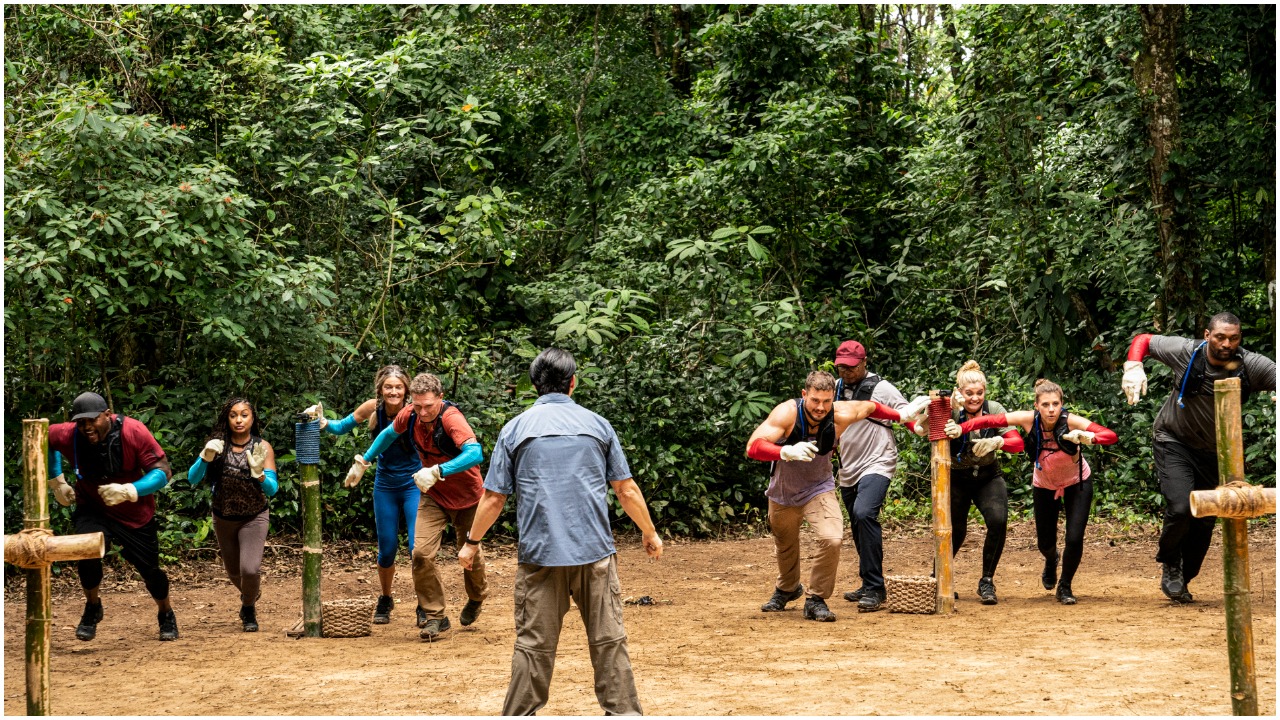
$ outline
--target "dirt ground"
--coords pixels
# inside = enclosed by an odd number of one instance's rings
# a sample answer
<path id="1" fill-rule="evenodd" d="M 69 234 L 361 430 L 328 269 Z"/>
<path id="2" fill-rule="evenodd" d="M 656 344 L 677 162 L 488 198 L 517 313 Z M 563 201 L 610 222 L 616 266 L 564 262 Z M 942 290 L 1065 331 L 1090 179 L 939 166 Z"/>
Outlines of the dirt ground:
<path id="1" fill-rule="evenodd" d="M 996 579 L 1000 604 L 985 607 L 976 600 L 983 529 L 970 523 L 970 538 L 956 560 L 957 611 L 948 617 L 858 612 L 838 594 L 857 586 L 857 557 L 847 535 L 836 595 L 829 603 L 840 619 L 831 624 L 803 621 L 799 602 L 777 615 L 758 611 L 772 590 L 776 570 L 770 538 L 668 544 L 663 560 L 650 563 L 635 542 L 619 546 L 624 598 L 652 597 L 656 605 L 627 605 L 625 619 L 640 699 L 648 715 L 914 715 L 953 714 L 1088 715 L 1226 715 L 1231 713 L 1223 606 L 1220 540 L 1216 539 L 1202 575 L 1192 585 L 1196 603 L 1176 606 L 1159 594 L 1153 529 L 1124 533 L 1094 526 L 1074 586 L 1080 604 L 1062 607 L 1039 584 L 1040 561 L 1030 523 L 1014 525 Z M 402 556 L 392 622 L 359 639 L 287 639 L 283 631 L 300 616 L 300 562 L 289 548 L 272 548 L 259 613 L 262 632 L 244 635 L 237 620 L 238 600 L 213 557 L 173 568 L 173 597 L 182 638 L 158 643 L 154 606 L 132 573 L 109 572 L 102 588 L 106 614 L 94 642 L 78 642 L 73 633 L 84 600 L 68 577 L 55 582 L 52 694 L 53 712 L 71 715 L 489 715 L 499 713 L 508 680 L 514 636 L 511 594 L 516 559 L 510 547 L 490 549 L 491 595 L 477 624 L 461 629 L 456 619 L 463 600 L 460 569 L 443 559 L 453 630 L 441 643 L 422 643 L 413 624 L 413 592 Z M 1253 524 L 1250 533 L 1256 666 L 1260 713 L 1276 714 L 1275 525 Z M 581 620 L 569 612 L 546 715 L 599 715 Z M 24 602 L 20 582 L 11 584 L 4 601 L 4 712 L 25 714 L 23 659 Z M 323 591 L 326 599 L 377 594 L 371 547 L 362 547 L 356 555 L 327 552 Z M 887 529 L 885 554 L 887 574 L 928 574 L 932 541 L 922 527 Z"/>

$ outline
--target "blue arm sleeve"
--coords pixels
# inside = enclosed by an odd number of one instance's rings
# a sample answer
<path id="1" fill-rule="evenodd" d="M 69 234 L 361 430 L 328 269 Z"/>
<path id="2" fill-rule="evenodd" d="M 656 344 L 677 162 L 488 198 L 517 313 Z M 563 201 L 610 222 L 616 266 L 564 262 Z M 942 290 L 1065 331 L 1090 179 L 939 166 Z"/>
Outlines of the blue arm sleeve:
<path id="1" fill-rule="evenodd" d="M 264 477 L 261 482 L 261 486 L 264 492 L 267 497 L 273 497 L 276 493 L 278 489 L 278 476 L 276 470 L 270 469 L 264 469 Z"/>
<path id="2" fill-rule="evenodd" d="M 163 488 L 167 485 L 168 479 L 163 469 L 159 468 L 155 468 L 148 472 L 142 477 L 133 483 L 137 491 L 139 497 L 150 495 Z"/>
<path id="3" fill-rule="evenodd" d="M 51 450 L 48 455 L 48 478 L 58 477 L 56 476 L 63 474 L 62 465 L 62 457 L 60 452 Z"/>
<path id="4" fill-rule="evenodd" d="M 325 429 L 328 433 L 336 435 L 343 435 L 348 433 L 355 427 L 357 423 L 353 413 L 340 420 L 330 421 L 326 424 Z"/>
<path id="5" fill-rule="evenodd" d="M 394 441 L 402 434 L 396 432 L 393 425 L 389 425 L 380 432 L 380 433 L 363 455 L 366 462 L 371 462 Z"/>
<path id="6" fill-rule="evenodd" d="M 190 484 L 194 486 L 200 482 L 205 476 L 208 465 L 199 455 L 188 470 L 187 479 Z"/>
<path id="7" fill-rule="evenodd" d="M 483 460 L 483 453 L 480 443 L 473 441 L 464 444 L 459 455 L 440 465 L 441 476 L 446 476 L 461 472 L 480 464 Z"/>

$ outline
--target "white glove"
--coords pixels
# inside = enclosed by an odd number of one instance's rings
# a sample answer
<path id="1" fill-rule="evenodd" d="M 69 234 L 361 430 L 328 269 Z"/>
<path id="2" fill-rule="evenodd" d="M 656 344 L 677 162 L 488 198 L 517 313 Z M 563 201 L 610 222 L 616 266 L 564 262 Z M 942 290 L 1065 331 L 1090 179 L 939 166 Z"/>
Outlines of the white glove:
<path id="1" fill-rule="evenodd" d="M 430 467 L 425 467 L 414 473 L 413 478 L 415 483 L 421 492 L 426 493 L 434 484 L 442 479 L 441 469 L 439 465 L 434 465 Z"/>
<path id="2" fill-rule="evenodd" d="M 207 442 L 199 456 L 207 463 L 212 462 L 217 456 L 223 452 L 225 446 L 223 439 L 212 439 Z"/>
<path id="3" fill-rule="evenodd" d="M 260 442 L 255 446 L 253 450 L 246 458 L 246 460 L 250 470 L 251 476 L 255 479 L 261 480 L 264 474 L 265 463 L 267 456 L 267 446 Z"/>
<path id="4" fill-rule="evenodd" d="M 958 439 L 963 433 L 962 428 L 953 419 L 949 419 L 944 427 L 944 432 L 949 439 Z"/>
<path id="5" fill-rule="evenodd" d="M 781 447 L 780 452 L 780 456 L 781 460 L 788 462 L 798 461 L 803 462 L 810 462 L 816 455 L 818 448 L 813 442 L 802 442 L 794 445 L 786 445 Z"/>
<path id="6" fill-rule="evenodd" d="M 318 420 L 322 430 L 327 426 L 328 422 L 327 418 L 324 416 L 322 403 L 318 403 L 306 408 L 303 412 L 312 420 Z"/>
<path id="7" fill-rule="evenodd" d="M 1130 361 L 1123 363 L 1123 373 L 1121 386 L 1129 404 L 1133 405 L 1137 403 L 1142 395 L 1147 393 L 1147 379 L 1142 361 Z"/>
<path id="8" fill-rule="evenodd" d="M 67 483 L 64 474 L 60 474 L 50 479 L 50 487 L 54 494 L 56 501 L 61 505 L 65 507 L 74 503 L 76 499 L 74 487 Z"/>
<path id="9" fill-rule="evenodd" d="M 997 436 L 989 438 L 981 438 L 973 441 L 972 448 L 973 454 L 977 457 L 985 456 L 1004 446 L 1005 442 L 1005 438 Z"/>
<path id="10" fill-rule="evenodd" d="M 343 483 L 345 487 L 352 488 L 358 484 L 370 464 L 358 453 L 355 457 L 352 465 L 344 479 Z"/>
<path id="11" fill-rule="evenodd" d="M 927 416 L 927 409 L 931 399 L 927 396 L 921 395 L 915 397 L 904 407 L 899 411 L 901 422 L 914 421 L 918 422 Z"/>
<path id="12" fill-rule="evenodd" d="M 928 423 L 927 420 L 917 421 L 915 423 L 913 432 L 920 437 L 926 437 L 929 433 Z"/>
<path id="13" fill-rule="evenodd" d="M 1093 445 L 1094 433 L 1086 430 L 1070 430 L 1062 436 L 1063 440 L 1081 445 Z"/>
<path id="14" fill-rule="evenodd" d="M 98 488 L 98 492 L 107 506 L 114 506 L 126 502 L 138 502 L 138 496 L 137 489 L 132 483 L 118 484 L 105 484 Z"/>

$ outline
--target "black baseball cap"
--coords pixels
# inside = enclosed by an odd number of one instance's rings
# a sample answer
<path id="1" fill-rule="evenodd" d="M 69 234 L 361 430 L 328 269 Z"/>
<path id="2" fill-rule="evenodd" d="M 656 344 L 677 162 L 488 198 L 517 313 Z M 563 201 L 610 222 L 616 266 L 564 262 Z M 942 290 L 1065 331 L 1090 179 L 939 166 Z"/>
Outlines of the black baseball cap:
<path id="1" fill-rule="evenodd" d="M 108 405 L 101 395 L 93 392 L 84 392 L 74 399 L 72 409 L 72 421 L 95 418 L 108 409 Z"/>

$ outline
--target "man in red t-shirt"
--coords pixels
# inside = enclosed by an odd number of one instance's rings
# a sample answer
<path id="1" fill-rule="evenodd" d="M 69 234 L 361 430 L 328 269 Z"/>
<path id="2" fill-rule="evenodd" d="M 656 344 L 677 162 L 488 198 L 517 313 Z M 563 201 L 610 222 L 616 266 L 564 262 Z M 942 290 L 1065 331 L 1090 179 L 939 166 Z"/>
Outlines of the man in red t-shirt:
<path id="1" fill-rule="evenodd" d="M 458 548 L 465 542 L 483 491 L 483 481 L 478 466 L 483 460 L 482 448 L 464 415 L 453 403 L 444 400 L 440 380 L 432 374 L 420 373 L 412 380 L 409 389 L 413 404 L 402 409 L 391 425 L 382 431 L 363 455 L 357 455 L 348 476 L 358 480 L 370 463 L 399 436 L 412 430 L 411 437 L 424 467 L 414 475 L 415 482 L 422 492 L 415 527 L 412 573 L 418 605 L 417 616 L 421 639 L 433 642 L 451 627 L 445 611 L 444 590 L 435 564 L 446 524 L 453 523 Z M 476 621 L 487 593 L 487 586 L 483 558 L 478 556 L 471 569 L 464 571 L 464 584 L 468 599 L 460 615 L 460 623 L 466 627 Z"/>
<path id="2" fill-rule="evenodd" d="M 108 545 L 119 544 L 123 557 L 136 568 L 159 609 L 160 641 L 178 638 L 176 619 L 169 600 L 169 581 L 160 564 L 154 492 L 166 486 L 172 474 L 166 455 L 143 422 L 112 413 L 104 399 L 94 392 L 85 392 L 73 401 L 72 421 L 51 425 L 48 436 L 50 484 L 56 500 L 63 506 L 77 504 L 71 516 L 76 534 L 103 532 Z M 76 630 L 76 638 L 85 641 L 95 638 L 97 625 L 104 615 L 98 590 L 104 573 L 101 559 L 78 561 L 78 575 L 86 596 L 86 606 Z M 74 486 L 67 482 L 61 470 L 62 457 L 67 457 L 74 469 L 76 480 Z"/>

